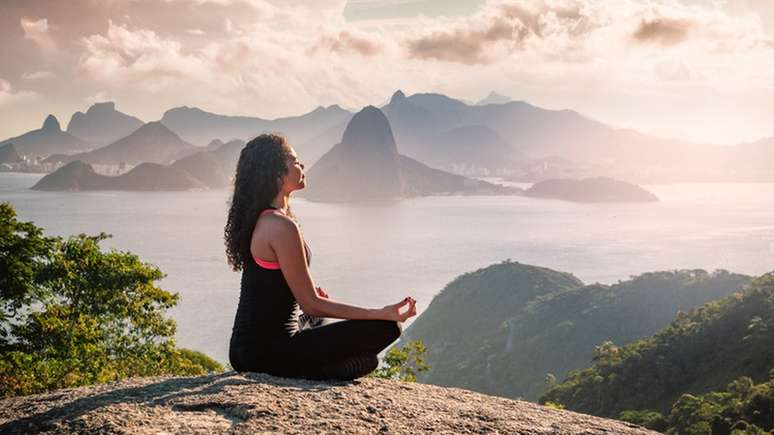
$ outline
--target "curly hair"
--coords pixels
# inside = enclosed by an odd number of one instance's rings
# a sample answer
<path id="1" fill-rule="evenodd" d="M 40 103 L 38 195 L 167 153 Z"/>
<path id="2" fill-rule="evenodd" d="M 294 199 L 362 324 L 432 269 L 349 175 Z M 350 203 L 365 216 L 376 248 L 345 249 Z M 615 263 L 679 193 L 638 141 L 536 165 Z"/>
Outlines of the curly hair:
<path id="1" fill-rule="evenodd" d="M 227 259 L 234 272 L 242 270 L 245 261 L 251 258 L 250 249 L 250 241 L 258 213 L 262 210 L 268 208 L 280 190 L 282 177 L 288 172 L 288 160 L 291 156 L 286 138 L 279 134 L 261 134 L 247 143 L 241 151 L 237 165 L 232 198 L 224 231 Z"/>

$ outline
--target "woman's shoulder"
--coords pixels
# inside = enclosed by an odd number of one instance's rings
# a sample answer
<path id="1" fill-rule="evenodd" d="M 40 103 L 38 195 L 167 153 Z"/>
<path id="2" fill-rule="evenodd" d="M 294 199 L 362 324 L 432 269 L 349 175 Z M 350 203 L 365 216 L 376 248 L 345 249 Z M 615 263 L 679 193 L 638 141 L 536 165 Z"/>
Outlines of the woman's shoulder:
<path id="1" fill-rule="evenodd" d="M 275 231 L 283 231 L 298 232 L 298 224 L 292 219 L 278 210 L 271 210 L 271 209 L 261 213 L 260 218 L 260 223 Z"/>

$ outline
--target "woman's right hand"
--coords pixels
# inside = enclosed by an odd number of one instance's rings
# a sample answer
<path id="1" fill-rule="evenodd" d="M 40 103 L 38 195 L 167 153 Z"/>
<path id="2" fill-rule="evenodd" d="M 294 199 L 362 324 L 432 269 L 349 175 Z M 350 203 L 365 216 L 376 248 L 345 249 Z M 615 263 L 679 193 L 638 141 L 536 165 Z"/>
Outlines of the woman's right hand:
<path id="1" fill-rule="evenodd" d="M 386 306 L 381 309 L 383 312 L 386 320 L 391 320 L 399 322 L 403 322 L 416 314 L 416 302 L 412 297 L 408 297 L 398 303 Z M 399 310 L 408 304 L 408 310 L 402 314 Z"/>

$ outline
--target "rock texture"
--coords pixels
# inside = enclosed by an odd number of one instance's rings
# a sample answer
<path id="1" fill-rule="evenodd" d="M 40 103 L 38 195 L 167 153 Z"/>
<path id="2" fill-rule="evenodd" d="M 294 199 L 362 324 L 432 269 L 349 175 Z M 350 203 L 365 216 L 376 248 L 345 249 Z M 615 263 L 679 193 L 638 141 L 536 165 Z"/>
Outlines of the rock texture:
<path id="1" fill-rule="evenodd" d="M 282 378 L 256 373 L 238 374 L 228 373 L 189 378 L 137 378 L 111 384 L 62 390 L 47 394 L 0 400 L 0 432 L 12 434 L 33 433 L 123 433 L 156 434 L 183 433 L 285 433 L 289 434 L 334 433 L 406 434 L 431 433 L 477 434 L 482 433 L 533 434 L 656 434 L 635 425 L 541 406 L 532 403 L 488 396 L 460 389 L 367 378 L 362 378 L 352 382 L 329 382 Z"/>

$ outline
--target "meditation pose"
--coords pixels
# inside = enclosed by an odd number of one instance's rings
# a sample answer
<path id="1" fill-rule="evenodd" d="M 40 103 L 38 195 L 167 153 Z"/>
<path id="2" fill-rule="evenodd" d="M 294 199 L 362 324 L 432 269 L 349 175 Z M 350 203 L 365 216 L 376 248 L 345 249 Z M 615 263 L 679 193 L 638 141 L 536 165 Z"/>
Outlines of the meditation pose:
<path id="1" fill-rule="evenodd" d="M 291 192 L 305 188 L 304 166 L 284 137 L 274 134 L 263 134 L 250 141 L 242 150 L 238 161 L 233 193 L 225 229 L 225 241 L 229 264 L 236 271 L 242 271 L 240 296 L 231 336 L 229 355 L 231 365 L 237 371 L 252 371 L 287 377 L 350 380 L 373 371 L 378 365 L 377 355 L 400 336 L 403 322 L 416 314 L 416 301 L 409 296 L 397 303 L 379 308 L 364 308 L 333 301 L 324 290 L 314 285 L 309 269 L 311 254 L 288 205 Z"/>

